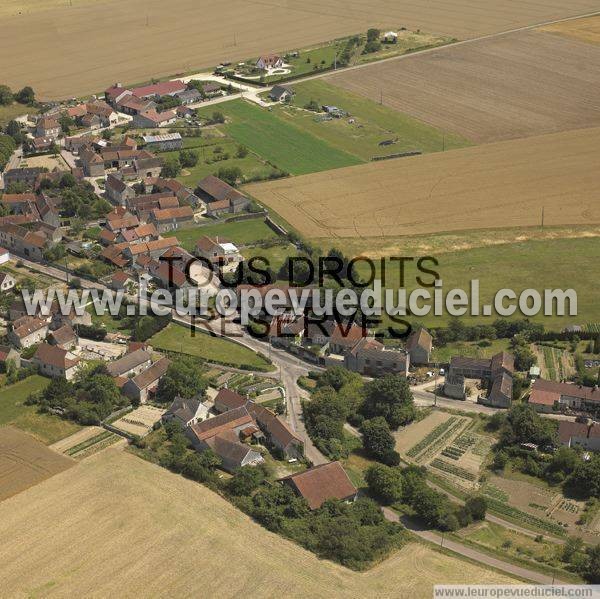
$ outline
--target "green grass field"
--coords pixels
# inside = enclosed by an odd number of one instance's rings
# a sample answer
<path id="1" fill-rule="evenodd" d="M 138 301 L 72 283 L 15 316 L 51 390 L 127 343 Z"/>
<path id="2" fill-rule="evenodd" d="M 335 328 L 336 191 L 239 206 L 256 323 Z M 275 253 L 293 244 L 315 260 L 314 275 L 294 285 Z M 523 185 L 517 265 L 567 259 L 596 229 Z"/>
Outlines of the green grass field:
<path id="1" fill-rule="evenodd" d="M 0 106 L 0 126 L 5 126 L 9 121 L 13 120 L 18 117 L 28 114 L 37 114 L 38 110 L 35 108 L 27 106 L 15 102 L 14 101 L 12 105 L 6 106 Z"/>
<path id="2" fill-rule="evenodd" d="M 482 346 L 480 342 L 475 341 L 471 342 L 458 342 L 450 343 L 442 347 L 436 347 L 431 355 L 431 361 L 436 362 L 448 362 L 454 356 L 461 356 L 479 358 L 489 358 L 501 351 L 509 351 L 509 339 L 496 339 L 488 341 L 486 340 Z M 490 346 L 485 344 L 490 343 Z"/>
<path id="3" fill-rule="evenodd" d="M 296 92 L 292 106 L 281 105 L 275 109 L 278 116 L 287 122 L 313 135 L 341 151 L 351 154 L 364 161 L 369 161 L 374 156 L 382 156 L 409 151 L 434 152 L 468 146 L 469 142 L 457 135 L 447 133 L 413 118 L 367 99 L 353 94 L 319 79 L 291 85 Z M 303 109 L 312 99 L 320 105 L 334 105 L 348 113 L 351 117 L 318 122 L 316 113 Z M 391 145 L 379 146 L 381 141 L 398 140 Z"/>
<path id="4" fill-rule="evenodd" d="M 0 388 L 0 425 L 12 425 L 33 435 L 46 444 L 51 444 L 72 434 L 82 427 L 53 415 L 38 413 L 37 406 L 28 406 L 23 404 L 30 394 L 42 390 L 50 383 L 50 379 L 45 378 L 38 375 L 34 375 L 12 385 Z"/>
<path id="5" fill-rule="evenodd" d="M 235 100 L 219 105 L 218 110 L 226 116 L 228 121 L 225 127 L 226 132 L 238 142 L 277 167 L 294 175 L 298 175 L 358 164 L 362 161 L 358 158 L 332 146 L 328 143 L 281 117 L 274 111 L 267 110 L 241 100 Z M 199 116 L 210 117 L 215 110 L 213 106 L 198 110 Z"/>
<path id="6" fill-rule="evenodd" d="M 149 342 L 155 349 L 188 354 L 202 359 L 236 367 L 241 367 L 253 370 L 269 371 L 273 368 L 266 360 L 251 350 L 230 341 L 199 332 L 192 338 L 190 330 L 172 323 L 151 338 Z"/>
<path id="7" fill-rule="evenodd" d="M 211 174 L 215 175 L 221 167 L 239 167 L 245 180 L 252 180 L 256 178 L 266 178 L 277 170 L 251 151 L 243 159 L 235 156 L 240 143 L 228 136 L 219 137 L 186 138 L 184 145 L 187 149 L 191 149 L 199 155 L 199 160 L 196 166 L 184 169 L 177 179 L 182 183 L 191 188 L 195 187 L 201 179 Z M 161 157 L 179 156 L 177 151 L 161 153 Z M 215 160 L 216 157 L 222 157 L 228 155 L 227 160 Z"/>
<path id="8" fill-rule="evenodd" d="M 277 272 L 283 264 L 287 257 L 297 255 L 297 249 L 291 244 L 286 244 L 284 245 L 277 245 L 265 248 L 259 247 L 253 247 L 243 251 L 243 255 L 246 260 L 249 260 L 250 258 L 259 256 L 267 260 L 270 268 Z"/>
<path id="9" fill-rule="evenodd" d="M 194 227 L 173 231 L 163 234 L 166 236 L 176 237 L 184 248 L 191 252 L 194 248 L 196 243 L 199 238 L 205 235 L 213 237 L 218 235 L 226 238 L 237 245 L 243 245 L 273 239 L 278 235 L 271 228 L 267 226 L 262 218 L 257 218 L 248 220 L 221 223 L 217 224 L 201 225 Z"/>
<path id="10" fill-rule="evenodd" d="M 576 316 L 545 316 L 541 313 L 530 319 L 542 323 L 549 329 L 561 329 L 570 324 L 600 321 L 600 304 L 597 300 L 596 284 L 593 276 L 600 257 L 600 244 L 593 238 L 534 241 L 485 247 L 441 254 L 437 258 L 440 266 L 433 267 L 430 261 L 426 265 L 437 270 L 443 282 L 443 288 L 446 292 L 454 288 L 460 288 L 468 293 L 471 279 L 478 279 L 480 283 L 480 301 L 482 305 L 492 302 L 494 294 L 500 289 L 509 288 L 518 293 L 526 289 L 534 288 L 543 295 L 544 289 L 574 289 L 578 296 Z M 415 318 L 427 326 L 442 326 L 452 318 L 447 315 L 436 317 L 431 314 Z M 398 269 L 388 262 L 386 288 L 397 290 L 399 285 Z M 419 274 L 413 262 L 405 268 L 406 286 L 409 291 L 416 287 L 415 277 Z M 489 317 L 464 315 L 461 320 L 471 323 L 490 323 L 498 317 L 493 313 Z M 511 318 L 523 318 L 518 309 Z M 428 282 L 433 278 L 428 275 L 422 277 Z M 362 273 L 366 278 L 367 272 L 363 269 Z"/>

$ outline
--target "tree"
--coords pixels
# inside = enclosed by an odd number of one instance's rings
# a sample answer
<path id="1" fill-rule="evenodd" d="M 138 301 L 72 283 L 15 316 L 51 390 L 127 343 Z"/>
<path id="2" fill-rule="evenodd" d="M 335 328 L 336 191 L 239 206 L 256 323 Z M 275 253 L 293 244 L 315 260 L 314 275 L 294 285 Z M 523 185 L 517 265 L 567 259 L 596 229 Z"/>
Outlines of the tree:
<path id="1" fill-rule="evenodd" d="M 238 158 L 242 158 L 246 157 L 248 153 L 248 148 L 244 145 L 239 145 L 237 148 L 236 153 L 236 157 Z"/>
<path id="2" fill-rule="evenodd" d="M 591 497 L 600 498 L 600 455 L 594 454 L 589 461 L 581 461 L 565 482 L 565 485 L 578 495 L 584 497 Z"/>
<path id="3" fill-rule="evenodd" d="M 465 511 L 470 515 L 473 520 L 477 521 L 484 520 L 485 518 L 487 507 L 487 502 L 485 498 L 481 496 L 475 496 L 467 499 L 465 503 Z"/>
<path id="4" fill-rule="evenodd" d="M 338 391 L 345 385 L 351 382 L 357 381 L 361 381 L 362 377 L 357 373 L 352 372 L 341 366 L 333 366 L 320 373 L 317 379 L 317 387 L 325 387 L 329 386 Z"/>
<path id="5" fill-rule="evenodd" d="M 65 135 L 69 135 L 71 127 L 75 125 L 74 119 L 65 113 L 59 117 L 58 121 Z"/>
<path id="6" fill-rule="evenodd" d="M 515 346 L 512 351 L 515 359 L 515 369 L 518 371 L 528 371 L 536 362 L 535 356 L 531 350 L 528 345 L 522 345 L 524 344 Z"/>
<path id="7" fill-rule="evenodd" d="M 320 111 L 320 107 L 318 103 L 318 102 L 313 99 L 312 99 L 303 107 L 307 110 L 313 111 L 314 112 L 318 112 Z"/>
<path id="8" fill-rule="evenodd" d="M 362 409 L 365 418 L 372 418 L 378 416 L 383 416 L 391 428 L 396 429 L 401 425 L 407 424 L 413 420 L 416 414 L 412 393 L 404 376 L 392 374 L 372 381 L 365 386 L 366 397 Z"/>
<path id="9" fill-rule="evenodd" d="M 179 161 L 182 167 L 193 167 L 197 165 L 199 157 L 198 153 L 191 150 L 181 150 L 179 153 Z"/>
<path id="10" fill-rule="evenodd" d="M 216 124 L 225 122 L 225 117 L 222 112 L 218 111 L 214 111 L 211 118 L 211 122 Z"/>
<path id="11" fill-rule="evenodd" d="M 369 467 L 365 473 L 365 479 L 369 488 L 370 493 L 382 503 L 388 505 L 401 500 L 403 496 L 402 472 L 396 468 L 380 464 Z"/>
<path id="12" fill-rule="evenodd" d="M 235 186 L 242 176 L 242 170 L 238 167 L 222 167 L 217 170 L 216 176 L 230 185 Z"/>
<path id="13" fill-rule="evenodd" d="M 22 104 L 31 105 L 35 103 L 35 95 L 34 91 L 30 86 L 26 86 L 19 91 L 15 96 L 16 101 Z"/>
<path id="14" fill-rule="evenodd" d="M 589 547 L 586 552 L 587 556 L 587 559 L 582 569 L 582 574 L 583 576 L 589 584 L 600 584 L 600 544 L 593 547 Z"/>
<path id="15" fill-rule="evenodd" d="M 369 28 L 367 31 L 367 41 L 374 41 L 379 39 L 380 34 L 380 30 L 376 28 Z"/>
<path id="16" fill-rule="evenodd" d="M 8 86 L 4 85 L 0 85 L 0 105 L 6 106 L 12 104 L 14 99 L 13 94 L 11 90 Z"/>
<path id="17" fill-rule="evenodd" d="M 391 435 L 389 427 L 386 421 L 383 417 L 376 417 L 372 419 L 364 421 L 361 430 L 363 434 L 363 443 L 366 450 L 369 453 L 376 459 L 387 463 L 390 459 L 394 452 L 395 442 L 394 437 Z"/>
<path id="18" fill-rule="evenodd" d="M 171 403 L 176 397 L 191 398 L 203 394 L 207 386 L 207 382 L 201 374 L 195 361 L 190 356 L 181 356 L 170 364 L 165 374 L 159 381 L 157 392 L 157 400 L 162 403 Z"/>
<path id="19" fill-rule="evenodd" d="M 173 156 L 166 159 L 161 171 L 161 176 L 167 178 L 175 178 L 180 174 L 181 170 L 181 164 L 178 158 Z"/>
<path id="20" fill-rule="evenodd" d="M 234 496 L 248 496 L 261 485 L 265 478 L 264 471 L 259 467 L 246 466 L 238 469 L 232 478 L 227 482 L 227 491 Z"/>
<path id="21" fill-rule="evenodd" d="M 24 136 L 23 134 L 21 125 L 16 121 L 12 120 L 8 124 L 6 128 L 6 133 L 11 136 L 16 144 L 19 145 L 23 143 Z"/>

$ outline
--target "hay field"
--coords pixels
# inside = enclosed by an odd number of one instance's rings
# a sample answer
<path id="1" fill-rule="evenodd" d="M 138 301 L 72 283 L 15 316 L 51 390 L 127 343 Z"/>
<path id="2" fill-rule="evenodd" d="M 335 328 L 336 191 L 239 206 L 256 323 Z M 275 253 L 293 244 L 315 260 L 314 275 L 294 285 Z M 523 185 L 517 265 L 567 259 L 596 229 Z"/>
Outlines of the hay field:
<path id="1" fill-rule="evenodd" d="M 31 436 L 12 427 L 0 427 L 0 501 L 12 496 L 72 466 L 73 461 L 51 450 Z"/>
<path id="2" fill-rule="evenodd" d="M 151 431 L 154 424 L 159 421 L 166 410 L 149 405 L 142 405 L 112 423 L 113 426 L 128 433 L 142 437 L 146 435 Z"/>
<path id="3" fill-rule="evenodd" d="M 474 143 L 485 143 L 600 125 L 600 105 L 597 100 L 600 83 L 600 47 L 536 31 L 525 31 L 413 56 L 409 59 L 382 63 L 363 70 L 343 72 L 326 78 L 329 82 L 378 102 L 382 92 L 384 105 L 408 114 L 429 124 L 465 137 Z"/>
<path id="4" fill-rule="evenodd" d="M 278 213 L 304 235 L 313 238 L 376 237 L 414 235 L 449 231 L 540 226 L 542 206 L 545 208 L 545 225 L 590 225 L 600 222 L 600 152 L 600 128 L 587 129 L 503 142 L 414 157 L 378 162 L 272 182 L 249 185 L 244 189 Z"/>
<path id="5" fill-rule="evenodd" d="M 114 82 L 133 83 L 214 65 L 224 60 L 238 60 L 265 53 L 297 48 L 366 30 L 370 26 L 389 27 L 396 26 L 464 39 L 480 35 L 592 12 L 599 9 L 597 0 L 573 0 L 566 6 L 562 0 L 548 0 L 544 3 L 534 0 L 487 0 L 475 6 L 471 0 L 432 0 L 426 4 L 419 0 L 406 0 L 398 4 L 384 0 L 370 0 L 368 5 L 358 0 L 344 1 L 340 0 L 292 2 L 288 0 L 232 0 L 226 4 L 212 0 L 127 0 L 45 0 L 41 2 L 9 0 L 0 4 L 0 71 L 3 82 L 15 87 L 31 84 L 42 98 L 62 98 L 100 91 Z"/>
<path id="6" fill-rule="evenodd" d="M 200 596 L 207 597 L 272 597 L 285 595 L 291 597 L 430 597 L 433 583 L 511 583 L 511 578 L 436 552 L 424 546 L 411 544 L 368 572 L 359 574 L 325 561 L 258 526 L 227 502 L 205 488 L 123 451 L 109 449 L 84 461 L 61 475 L 0 504 L 0 538 L 19 541 L 0 544 L 0 578 L 3 582 L 3 593 L 9 596 L 68 596 L 105 597 L 111 595 L 122 597 Z"/>
<path id="7" fill-rule="evenodd" d="M 540 30 L 545 32 L 559 35 L 591 44 L 600 45 L 600 16 L 597 16 L 569 21 L 541 27 Z"/>

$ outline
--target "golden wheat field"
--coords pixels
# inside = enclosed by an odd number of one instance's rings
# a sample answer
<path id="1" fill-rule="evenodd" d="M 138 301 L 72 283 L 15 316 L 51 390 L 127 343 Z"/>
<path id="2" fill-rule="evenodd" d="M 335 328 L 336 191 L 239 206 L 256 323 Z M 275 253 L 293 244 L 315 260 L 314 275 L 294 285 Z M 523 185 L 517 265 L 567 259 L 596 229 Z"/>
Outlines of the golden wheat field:
<path id="1" fill-rule="evenodd" d="M 159 597 L 163 596 L 250 597 L 395 597 L 415 599 L 430 597 L 433 583 L 511 583 L 508 577 L 439 553 L 423 545 L 411 544 L 368 572 L 357 573 L 318 558 L 295 545 L 263 529 L 217 495 L 199 485 L 117 449 L 109 449 L 81 462 L 68 471 L 0 504 L 0 538 L 18 541 L 0 544 L 0 574 L 3 595 L 12 596 Z"/>
<path id="2" fill-rule="evenodd" d="M 542 208 L 545 225 L 591 225 L 600 221 L 600 127 L 508 141 L 420 156 L 388 160 L 271 182 L 248 185 L 246 190 L 306 236 L 313 238 L 352 238 L 414 235 L 450 231 L 536 226 L 541 224 Z"/>
<path id="3" fill-rule="evenodd" d="M 592 12 L 599 9 L 597 0 L 573 0 L 566 5 L 562 0 L 548 0 L 543 3 L 533 0 L 484 0 L 476 5 L 470 0 L 404 0 L 397 2 L 386 0 L 336 0 L 295 2 L 291 0 L 234 0 L 224 3 L 212 0 L 80 0 L 4 0 L 0 5 L 0 71 L 2 82 L 12 86 L 33 85 L 41 98 L 61 98 L 98 92 L 114 82 L 134 83 L 215 65 L 224 60 L 239 60 L 265 53 L 293 49 L 363 31 L 370 27 L 399 27 L 452 36 L 461 39 Z"/>
<path id="4" fill-rule="evenodd" d="M 478 144 L 600 125 L 600 104 L 597 97 L 600 84 L 600 47 L 538 31 L 522 31 L 516 33 L 443 48 L 435 52 L 412 56 L 407 60 L 390 61 L 371 66 L 367 69 L 351 70 L 327 77 L 327 81 L 386 105 L 439 128 L 458 134 Z"/>
<path id="5" fill-rule="evenodd" d="M 558 23 L 539 28 L 542 31 L 559 35 L 587 43 L 600 45 L 600 16 L 597 16 Z"/>
<path id="6" fill-rule="evenodd" d="M 12 427 L 2 426 L 0 430 L 0 501 L 16 494 L 72 466 L 74 461 L 49 449 L 32 436 Z"/>

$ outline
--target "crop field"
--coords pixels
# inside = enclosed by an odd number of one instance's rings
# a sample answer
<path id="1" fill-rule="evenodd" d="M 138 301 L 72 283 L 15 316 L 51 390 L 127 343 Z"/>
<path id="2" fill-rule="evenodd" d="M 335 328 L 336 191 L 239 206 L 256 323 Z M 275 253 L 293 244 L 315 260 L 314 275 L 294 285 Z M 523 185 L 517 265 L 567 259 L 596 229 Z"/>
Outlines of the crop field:
<path id="1" fill-rule="evenodd" d="M 426 153 L 461 147 L 471 144 L 465 139 L 443 131 L 377 102 L 377 98 L 367 98 L 331 84 L 331 80 L 327 78 L 301 82 L 293 86 L 295 93 L 292 105 L 285 105 L 273 108 L 277 115 L 291 124 L 301 128 L 334 147 L 368 162 L 373 157 L 415 151 Z M 319 106 L 334 105 L 348 113 L 348 118 L 322 120 L 316 113 L 303 108 L 311 101 L 316 101 Z"/>
<path id="2" fill-rule="evenodd" d="M 272 182 L 247 185 L 245 189 L 309 238 L 329 238 L 333 244 L 340 238 L 397 236 L 501 227 L 531 227 L 540 226 L 543 208 L 545 225 L 589 225 L 600 222 L 600 205 L 598 191 L 600 128 L 592 128 L 435 153 L 427 155 L 389 160 Z"/>
<path id="3" fill-rule="evenodd" d="M 586 14 L 599 9 L 595 0 L 573 0 L 566 5 L 560 0 L 541 3 L 532 0 L 516 3 L 512 0 L 487 1 L 475 11 L 470 0 L 434 0 L 426 4 L 414 0 L 400 5 L 381 0 L 372 0 L 367 10 L 362 2 L 307 0 L 301 4 L 275 0 L 264 10 L 264 3 L 244 0 L 234 0 L 225 5 L 209 0 L 200 4 L 195 0 L 130 0 L 125 3 L 114 0 L 44 0 L 34 3 L 23 0 L 4 0 L 0 6 L 0 70 L 6 83 L 14 87 L 30 84 L 45 98 L 61 98 L 96 92 L 117 81 L 132 83 L 215 65 L 224 60 L 234 61 L 261 54 L 305 47 L 375 27 L 403 26 L 462 39 L 570 16 Z M 157 45 L 156 39 L 167 40 Z M 74 68 L 74 56 L 79 67 Z"/>
<path id="4" fill-rule="evenodd" d="M 217 595 L 236 596 L 271 597 L 286 594 L 291 597 L 349 597 L 430 596 L 434 583 L 460 584 L 475 580 L 482 584 L 517 582 L 509 577 L 437 552 L 424 545 L 410 544 L 368 572 L 357 573 L 323 560 L 261 527 L 219 496 L 202 486 L 122 451 L 108 449 L 44 483 L 0 504 L 0 537 L 18 539 L 20 543 L 3 543 L 0 547 L 0 574 L 5 595 L 89 596 L 91 587 L 96 595 L 134 596 L 159 596 L 167 589 L 170 595 Z"/>
<path id="5" fill-rule="evenodd" d="M 12 496 L 72 466 L 73 461 L 49 449 L 33 437 L 12 427 L 1 426 L 0 431 L 0 501 Z"/>
<path id="6" fill-rule="evenodd" d="M 154 424 L 160 420 L 165 410 L 149 405 L 142 405 L 128 413 L 116 421 L 112 423 L 112 426 L 128 433 L 142 437 L 146 435 L 151 431 Z"/>
<path id="7" fill-rule="evenodd" d="M 540 28 L 541 31 L 559 35 L 572 39 L 596 45 L 600 44 L 600 17 L 596 16 L 568 21 L 545 26 Z"/>
<path id="8" fill-rule="evenodd" d="M 209 361 L 226 365 L 245 368 L 252 370 L 260 370 L 267 371 L 272 368 L 268 362 L 254 351 L 230 341 L 204 333 L 198 332 L 192 337 L 189 329 L 176 324 L 171 323 L 152 337 L 149 342 L 155 349 L 187 354 Z"/>
<path id="9" fill-rule="evenodd" d="M 460 135 L 476 143 L 485 143 L 600 125 L 600 107 L 595 100 L 600 82 L 600 47 L 536 31 L 526 31 L 453 47 L 449 46 L 435 52 L 412 56 L 409 60 L 392 61 L 372 66 L 365 70 L 342 72 L 327 78 L 330 82 L 377 101 L 441 129 Z"/>
<path id="10" fill-rule="evenodd" d="M 321 171 L 359 164 L 361 160 L 354 156 L 331 145 L 325 141 L 313 135 L 300 126 L 296 126 L 275 113 L 242 100 L 235 100 L 218 105 L 218 110 L 226 116 L 228 122 L 223 126 L 227 134 L 246 147 L 281 170 L 297 175 Z M 197 110 L 199 116 L 210 116 L 214 111 L 214 106 Z"/>
<path id="11" fill-rule="evenodd" d="M 80 426 L 72 422 L 64 420 L 57 416 L 49 414 L 39 413 L 37 407 L 24 404 L 30 394 L 42 390 L 49 384 L 50 380 L 37 374 L 11 385 L 0 388 L 0 426 L 11 425 L 32 435 L 45 444 L 52 444 L 80 430 Z"/>

